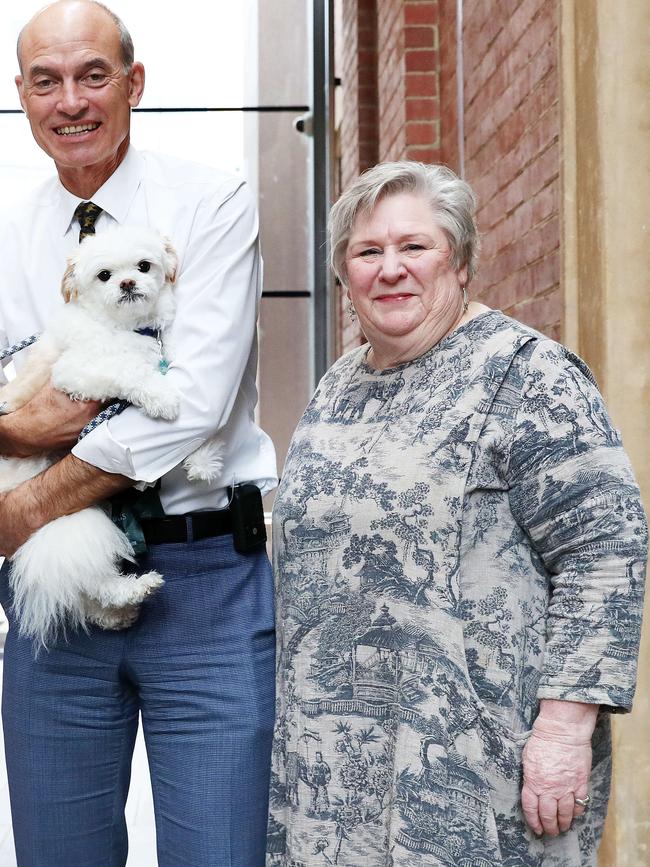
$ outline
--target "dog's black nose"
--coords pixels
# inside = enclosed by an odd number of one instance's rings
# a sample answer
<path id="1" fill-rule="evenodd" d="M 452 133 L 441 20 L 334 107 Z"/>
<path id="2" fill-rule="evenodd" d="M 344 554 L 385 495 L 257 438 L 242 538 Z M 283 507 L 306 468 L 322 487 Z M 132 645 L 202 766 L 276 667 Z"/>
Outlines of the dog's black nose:
<path id="1" fill-rule="evenodd" d="M 134 280 L 128 279 L 130 280 L 123 280 L 120 284 L 120 288 L 125 291 L 132 291 L 136 285 Z"/>

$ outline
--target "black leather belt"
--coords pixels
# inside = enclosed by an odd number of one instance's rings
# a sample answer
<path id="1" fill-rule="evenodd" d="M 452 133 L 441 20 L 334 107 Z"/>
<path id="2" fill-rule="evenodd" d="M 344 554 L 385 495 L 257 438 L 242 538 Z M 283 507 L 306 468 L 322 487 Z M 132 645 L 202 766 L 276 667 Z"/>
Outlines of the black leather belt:
<path id="1" fill-rule="evenodd" d="M 151 545 L 169 543 L 186 542 L 190 539 L 197 541 L 207 538 L 228 534 L 232 532 L 232 519 L 229 509 L 214 511 L 208 511 L 189 513 L 185 515 L 174 515 L 161 518 L 142 518 L 140 522 L 146 542 Z"/>

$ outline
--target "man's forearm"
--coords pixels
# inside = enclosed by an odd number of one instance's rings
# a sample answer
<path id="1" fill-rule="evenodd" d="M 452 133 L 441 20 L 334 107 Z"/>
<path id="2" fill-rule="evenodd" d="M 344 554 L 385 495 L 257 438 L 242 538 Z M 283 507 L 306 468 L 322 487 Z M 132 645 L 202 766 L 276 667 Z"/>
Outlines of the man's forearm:
<path id="1" fill-rule="evenodd" d="M 71 455 L 67 455 L 64 459 L 51 466 L 47 470 L 0 497 L 0 554 L 10 556 L 38 529 L 56 518 L 79 511 L 100 501 L 132 485 L 133 481 L 123 476 L 107 473 Z"/>
<path id="2" fill-rule="evenodd" d="M 0 416 L 0 454 L 10 457 L 27 457 L 36 453 L 27 443 L 25 437 L 21 437 L 20 432 L 16 430 L 16 413 L 4 416 Z"/>
<path id="3" fill-rule="evenodd" d="M 62 515 L 71 514 L 96 503 L 134 484 L 132 480 L 120 475 L 108 473 L 71 455 L 67 456 L 53 465 L 40 475 L 29 481 L 23 487 L 27 488 L 26 495 L 32 497 L 42 525 Z"/>

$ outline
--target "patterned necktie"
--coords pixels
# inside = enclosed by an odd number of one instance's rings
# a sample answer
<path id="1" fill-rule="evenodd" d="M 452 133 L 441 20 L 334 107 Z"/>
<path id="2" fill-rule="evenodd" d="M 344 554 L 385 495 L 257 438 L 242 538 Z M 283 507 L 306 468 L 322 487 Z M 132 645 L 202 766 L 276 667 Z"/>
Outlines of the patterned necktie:
<path id="1" fill-rule="evenodd" d="M 87 236 L 95 234 L 95 223 L 102 209 L 91 201 L 87 201 L 79 204 L 75 210 L 74 217 L 79 223 L 80 227 L 79 238 L 79 242 L 83 241 Z"/>

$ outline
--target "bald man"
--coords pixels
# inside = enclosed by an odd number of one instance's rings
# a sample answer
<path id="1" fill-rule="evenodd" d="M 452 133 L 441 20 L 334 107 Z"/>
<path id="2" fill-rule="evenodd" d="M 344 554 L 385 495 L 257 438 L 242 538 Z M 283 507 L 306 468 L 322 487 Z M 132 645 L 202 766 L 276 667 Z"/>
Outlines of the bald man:
<path id="1" fill-rule="evenodd" d="M 256 321 L 260 290 L 256 212 L 244 182 L 214 170 L 135 150 L 130 143 L 130 113 L 142 97 L 145 74 L 124 24 L 106 7 L 91 0 L 61 0 L 38 13 L 22 30 L 18 44 L 18 93 L 36 142 L 53 159 L 57 174 L 0 223 L 4 278 L 0 302 L 0 343 L 7 345 L 43 328 L 61 300 L 58 290 L 67 257 L 80 242 L 79 205 L 91 201 L 98 234 L 117 224 L 151 225 L 171 238 L 180 256 L 176 316 L 171 337 L 177 351 L 168 373 L 182 396 L 181 414 L 174 423 L 148 419 L 132 407 L 77 442 L 77 435 L 99 406 L 71 401 L 48 387 L 20 411 L 0 418 L 0 452 L 21 456 L 56 450 L 72 452 L 42 474 L 0 497 L 0 553 L 8 557 L 35 531 L 49 521 L 134 488 L 158 491 L 162 515 L 141 522 L 147 549 L 138 559 L 138 569 L 161 571 L 166 585 L 146 602 L 135 625 L 123 631 L 72 632 L 36 657 L 13 623 L 7 563 L 0 574 L 0 600 L 10 619 L 4 663 L 3 722 L 18 867 L 117 867 L 126 863 L 128 842 L 124 815 L 133 745 L 141 716 L 150 766 L 156 816 L 158 862 L 161 867 L 256 867 L 263 864 L 273 702 L 274 638 L 271 573 L 264 548 L 232 542 L 238 518 L 229 506 L 231 486 L 249 483 L 264 493 L 275 485 L 275 457 L 269 438 L 255 425 Z M 224 470 L 215 484 L 189 484 L 178 464 L 217 430 L 225 442 Z"/>

